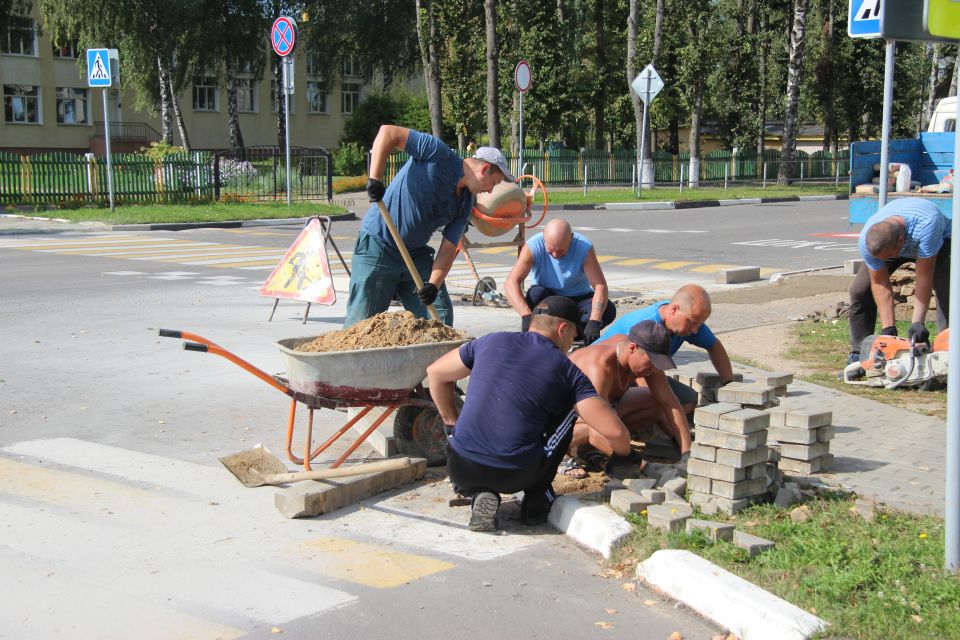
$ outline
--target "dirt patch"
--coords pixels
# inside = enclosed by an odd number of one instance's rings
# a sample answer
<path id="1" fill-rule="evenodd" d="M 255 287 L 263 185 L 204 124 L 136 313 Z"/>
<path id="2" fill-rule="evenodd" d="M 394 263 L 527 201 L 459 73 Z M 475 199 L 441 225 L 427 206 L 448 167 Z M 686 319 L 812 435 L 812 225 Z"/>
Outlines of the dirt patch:
<path id="1" fill-rule="evenodd" d="M 829 275 L 813 275 L 787 278 L 765 286 L 752 287 L 712 293 L 710 298 L 714 304 L 722 303 L 745 304 L 760 304 L 785 299 L 805 298 L 822 294 L 848 291 L 853 276 Z"/>
<path id="2" fill-rule="evenodd" d="M 333 331 L 314 338 L 309 338 L 294 347 L 296 351 L 313 352 L 331 352 L 404 346 L 462 340 L 470 336 L 432 319 L 418 318 L 408 311 L 381 313 L 345 329 Z"/>
<path id="3" fill-rule="evenodd" d="M 604 473 L 589 473 L 586 478 L 574 478 L 557 473 L 552 483 L 555 494 L 559 495 L 580 494 L 595 494 L 601 492 L 605 483 L 610 480 Z"/>

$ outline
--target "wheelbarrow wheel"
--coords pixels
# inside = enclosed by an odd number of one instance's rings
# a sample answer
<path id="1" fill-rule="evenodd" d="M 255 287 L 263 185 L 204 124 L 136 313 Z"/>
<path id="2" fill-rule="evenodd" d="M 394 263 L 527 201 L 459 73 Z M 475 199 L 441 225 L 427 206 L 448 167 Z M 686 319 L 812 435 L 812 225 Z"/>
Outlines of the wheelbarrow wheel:
<path id="1" fill-rule="evenodd" d="M 403 405 L 397 412 L 394 422 L 394 437 L 398 453 L 405 456 L 426 458 L 428 466 L 440 466 L 446 464 L 446 448 L 447 440 L 442 419 L 435 408 L 410 405 Z M 456 400 L 458 407 L 462 406 L 462 402 L 458 396 Z"/>

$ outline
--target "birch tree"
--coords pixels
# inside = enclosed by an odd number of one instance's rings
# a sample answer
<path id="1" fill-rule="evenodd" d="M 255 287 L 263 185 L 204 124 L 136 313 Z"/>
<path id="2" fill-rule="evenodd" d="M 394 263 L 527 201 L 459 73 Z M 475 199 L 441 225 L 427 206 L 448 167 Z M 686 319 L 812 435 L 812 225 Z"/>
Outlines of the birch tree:
<path id="1" fill-rule="evenodd" d="M 794 175 L 794 163 L 796 155 L 796 139 L 798 127 L 798 113 L 799 109 L 805 39 L 806 16 L 809 0 L 794 0 L 794 6 L 790 40 L 788 75 L 786 91 L 786 106 L 785 110 L 783 146 L 781 152 L 778 176 L 778 182 L 782 184 L 790 184 Z"/>

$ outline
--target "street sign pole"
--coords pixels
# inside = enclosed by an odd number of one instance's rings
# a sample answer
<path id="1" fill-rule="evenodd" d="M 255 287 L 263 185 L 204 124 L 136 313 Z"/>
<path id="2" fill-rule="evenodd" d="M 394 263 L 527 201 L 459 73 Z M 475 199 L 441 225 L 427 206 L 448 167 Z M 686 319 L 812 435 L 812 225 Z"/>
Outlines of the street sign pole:
<path id="1" fill-rule="evenodd" d="M 109 204 L 111 212 L 115 209 L 114 198 L 114 191 L 112 173 L 110 127 L 108 111 L 108 96 L 107 98 L 108 88 L 102 89 L 103 101 L 103 107 L 107 169 L 108 190 Z"/>
<path id="2" fill-rule="evenodd" d="M 519 142 L 518 163 L 517 176 L 523 174 L 524 129 L 523 128 L 523 101 L 524 95 L 530 88 L 532 81 L 532 76 L 529 65 L 525 60 L 521 60 L 515 68 L 515 84 L 520 93 L 519 102 Z"/>
<path id="3" fill-rule="evenodd" d="M 880 166 L 881 164 L 879 199 L 879 208 L 885 207 L 887 201 L 889 166 L 889 146 L 891 125 L 895 50 L 895 40 L 886 40 L 885 76 L 884 83 L 882 134 Z"/>
<path id="4" fill-rule="evenodd" d="M 960 374 L 960 330 L 951 331 L 948 341 L 948 366 L 954 373 L 948 376 L 947 411 L 946 461 L 945 514 L 945 570 L 953 574 L 960 572 Z M 956 248 L 960 240 L 960 190 L 957 177 L 960 173 L 960 132 L 955 126 L 954 141 L 954 154 L 951 249 L 950 276 L 950 298 L 948 311 L 951 317 L 960 319 L 960 251 Z M 956 122 L 960 123 L 960 100 L 957 100 Z M 956 74 L 960 82 L 960 68 Z"/>
<path id="5" fill-rule="evenodd" d="M 638 177 L 638 188 L 637 197 L 640 197 L 645 177 L 648 175 L 647 168 L 647 161 L 645 156 L 646 152 L 646 139 L 648 116 L 648 111 L 650 99 L 650 90 L 651 78 L 648 74 L 646 82 L 644 105 L 642 121 L 641 143 L 640 156 L 640 174 Z"/>
<path id="6" fill-rule="evenodd" d="M 284 98 L 285 144 L 286 170 L 286 202 L 289 207 L 291 204 L 291 185 L 290 160 L 291 156 L 290 151 L 290 134 L 289 115 L 290 77 L 289 77 L 291 62 L 288 57 L 284 57 L 283 62 Z"/>
<path id="7" fill-rule="evenodd" d="M 523 173 L 524 130 L 523 105 L 524 92 L 520 92 L 519 103 L 519 139 L 518 162 L 518 175 Z"/>

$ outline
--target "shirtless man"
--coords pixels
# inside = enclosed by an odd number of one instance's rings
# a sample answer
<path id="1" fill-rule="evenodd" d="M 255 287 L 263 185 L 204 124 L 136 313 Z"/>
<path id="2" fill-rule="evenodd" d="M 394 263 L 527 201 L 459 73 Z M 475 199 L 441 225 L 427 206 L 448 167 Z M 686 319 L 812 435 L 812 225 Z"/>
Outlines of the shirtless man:
<path id="1" fill-rule="evenodd" d="M 615 335 L 609 340 L 580 349 L 570 355 L 570 359 L 590 380 L 600 397 L 614 405 L 621 420 L 649 403 L 650 394 L 665 406 L 674 405 L 669 408 L 686 424 L 682 408 L 671 391 L 663 370 L 675 368 L 675 364 L 669 354 L 671 335 L 666 327 L 651 320 L 636 323 L 627 334 Z M 578 445 L 588 444 L 592 446 L 589 462 L 591 466 L 603 468 L 614 452 L 610 442 L 579 420 L 574 427 L 571 449 Z M 567 461 L 561 468 L 561 473 L 573 477 L 583 477 L 586 473 Z M 689 431 L 677 435 L 684 453 L 690 450 Z M 646 380 L 647 387 L 637 388 L 637 380 Z"/>

